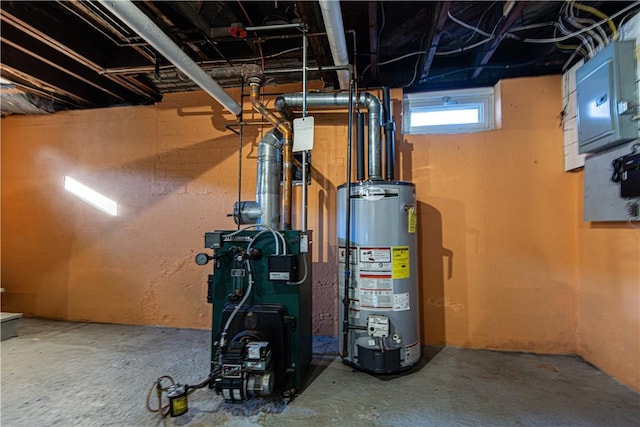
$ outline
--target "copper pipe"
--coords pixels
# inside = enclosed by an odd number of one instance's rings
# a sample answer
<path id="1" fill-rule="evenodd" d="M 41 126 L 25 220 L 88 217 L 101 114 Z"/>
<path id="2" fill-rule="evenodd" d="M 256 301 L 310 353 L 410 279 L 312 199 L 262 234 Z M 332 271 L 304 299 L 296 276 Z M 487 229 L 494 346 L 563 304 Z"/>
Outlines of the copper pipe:
<path id="1" fill-rule="evenodd" d="M 280 229 L 286 230 L 291 228 L 292 186 L 292 161 L 293 157 L 292 150 L 292 130 L 288 122 L 278 117 L 263 104 L 260 98 L 260 83 L 254 81 L 250 83 L 250 99 L 252 107 L 263 116 L 262 117 L 268 121 L 280 131 L 283 137 L 283 183 L 280 212 Z"/>

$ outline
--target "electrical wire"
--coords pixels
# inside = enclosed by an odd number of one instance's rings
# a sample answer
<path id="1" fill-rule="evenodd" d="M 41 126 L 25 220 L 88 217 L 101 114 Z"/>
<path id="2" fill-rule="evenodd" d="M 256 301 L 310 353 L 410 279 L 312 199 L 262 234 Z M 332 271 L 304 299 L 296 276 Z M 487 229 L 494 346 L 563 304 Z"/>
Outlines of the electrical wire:
<path id="1" fill-rule="evenodd" d="M 448 11 L 447 14 L 450 19 L 461 26 L 474 32 L 482 35 L 486 37 L 490 37 L 490 34 L 482 30 L 476 26 L 471 25 L 466 23 L 452 15 L 450 11 Z"/>
<path id="2" fill-rule="evenodd" d="M 586 36 L 582 34 L 579 34 L 575 37 L 581 40 L 581 45 L 578 47 L 583 46 L 586 48 L 588 57 L 592 57 L 595 53 L 595 46 L 592 40 L 591 40 Z M 558 27 L 562 33 L 566 35 L 571 33 L 571 31 L 565 27 L 561 20 L 558 24 Z"/>
<path id="3" fill-rule="evenodd" d="M 565 35 L 570 34 L 575 31 L 575 29 L 581 30 L 596 22 L 592 20 L 586 20 L 578 18 L 572 5 L 573 0 L 565 0 L 558 19 L 558 26 Z M 595 56 L 596 46 L 594 39 L 601 45 L 603 44 L 602 39 L 608 40 L 606 32 L 602 38 L 596 35 L 596 30 L 601 30 L 599 26 L 588 30 L 585 35 L 578 35 L 583 45 L 587 48 L 589 57 Z M 574 29 L 570 29 L 564 24 L 563 19 L 570 25 Z M 586 25 L 582 25 L 582 23 L 586 23 Z"/>
<path id="4" fill-rule="evenodd" d="M 595 21 L 591 19 L 580 18 L 577 16 L 573 7 L 574 0 L 567 0 L 563 9 L 565 11 L 564 16 L 568 23 L 575 28 L 579 30 L 595 24 Z M 589 56 L 593 56 L 598 46 L 604 46 L 608 44 L 609 39 L 605 31 L 599 26 L 597 26 L 591 30 L 587 31 L 588 36 L 591 39 L 586 39 L 594 52 Z M 573 31 L 571 30 L 565 29 L 562 33 L 569 34 Z M 559 25 L 563 25 L 561 16 L 558 21 Z M 584 40 L 584 34 L 577 37 L 579 37 Z"/>
<path id="5" fill-rule="evenodd" d="M 615 18 L 640 5 L 640 1 L 636 1 L 629 5 L 605 19 L 598 21 L 594 24 L 583 29 L 564 36 L 550 38 L 534 39 L 528 38 L 520 40 L 527 43 L 538 43 L 542 44 L 549 43 L 554 43 L 557 41 L 564 41 L 586 32 L 606 22 Z"/>
<path id="6" fill-rule="evenodd" d="M 438 56 L 444 56 L 456 54 L 464 52 L 472 49 L 482 45 L 493 40 L 493 37 L 490 37 L 478 42 L 471 45 L 465 46 L 465 47 L 449 51 L 440 52 L 436 52 L 435 55 Z"/>
<path id="7" fill-rule="evenodd" d="M 408 84 L 404 85 L 403 84 L 403 88 L 411 87 L 417 78 L 418 66 L 420 63 L 420 57 L 418 57 L 415 64 L 414 68 L 414 72 L 411 80 Z M 423 44 L 426 36 L 428 36 L 427 35 L 426 31 L 425 33 L 421 39 L 419 49 L 422 51 Z"/>
<path id="8" fill-rule="evenodd" d="M 412 56 L 418 55 L 422 55 L 428 53 L 425 51 L 413 51 L 415 52 L 408 53 L 396 58 L 395 58 L 389 60 L 378 63 L 378 66 L 382 65 L 386 65 L 392 63 L 405 59 Z M 363 70 L 360 75 L 361 77 L 370 69 L 371 65 L 372 64 L 368 64 Z"/>
<path id="9" fill-rule="evenodd" d="M 272 232 L 272 234 L 275 240 L 276 250 L 276 255 L 280 255 L 280 249 L 279 242 L 282 241 L 285 245 L 285 241 L 283 236 L 271 226 L 264 224 L 253 224 L 247 226 L 243 228 L 228 234 L 226 234 L 222 237 L 231 237 L 238 234 L 243 231 L 249 230 L 249 229 L 258 227 L 262 227 Z M 286 255 L 286 244 L 284 250 Z M 278 241 L 278 235 L 281 238 Z"/>
<path id="10" fill-rule="evenodd" d="M 305 254 L 302 258 L 305 271 L 304 275 L 302 279 L 296 282 L 287 282 L 287 285 L 291 285 L 294 286 L 303 284 L 307 279 L 308 275 L 307 255 Z"/>
<path id="11" fill-rule="evenodd" d="M 610 17 L 605 14 L 597 9 L 593 7 L 579 3 L 574 1 L 570 4 L 577 9 L 585 11 L 590 13 L 601 19 L 606 20 L 607 24 L 611 30 L 613 40 L 618 40 L 618 32 L 615 24 Z"/>
<path id="12" fill-rule="evenodd" d="M 603 14 L 604 18 L 592 24 L 577 31 L 569 32 L 559 37 L 554 34 L 554 37 L 538 39 L 532 38 L 521 38 L 512 33 L 516 32 L 549 25 L 563 25 L 560 23 L 546 23 L 534 24 L 513 28 L 509 32 L 505 33 L 505 37 L 512 38 L 527 43 L 537 43 L 541 44 L 561 42 L 581 35 L 597 28 L 604 23 L 613 24 L 613 19 L 640 5 L 640 1 L 637 1 L 627 6 L 609 17 Z M 480 46 L 493 38 L 494 29 L 490 34 L 473 25 L 466 23 L 448 12 L 448 17 L 463 27 L 489 38 L 474 44 L 453 50 L 442 52 L 437 52 L 436 55 L 450 55 L 463 52 L 474 48 Z M 590 44 L 586 39 L 582 39 L 585 44 Z M 595 48 L 587 48 L 591 50 L 595 52 Z M 568 2 L 563 7 L 568 7 Z M 379 65 L 384 65 L 384 63 L 379 63 Z M 615 33 L 617 37 L 617 28 Z"/>

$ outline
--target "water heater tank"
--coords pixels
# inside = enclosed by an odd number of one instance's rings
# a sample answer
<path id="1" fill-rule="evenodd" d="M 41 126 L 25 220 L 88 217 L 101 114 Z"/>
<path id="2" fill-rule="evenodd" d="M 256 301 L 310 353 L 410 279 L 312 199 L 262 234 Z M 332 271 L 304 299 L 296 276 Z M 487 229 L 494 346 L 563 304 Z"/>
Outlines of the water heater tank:
<path id="1" fill-rule="evenodd" d="M 368 181 L 351 184 L 350 257 L 350 273 L 347 352 L 345 362 L 360 369 L 374 373 L 391 373 L 408 369 L 417 363 L 420 358 L 420 345 L 419 292 L 416 223 L 416 200 L 414 184 L 400 181 Z M 340 298 L 342 303 L 344 295 L 344 276 L 346 256 L 346 194 L 347 184 L 338 187 L 338 223 Z M 340 338 L 344 330 L 344 306 L 340 303 Z M 341 338 L 341 353 L 345 353 L 344 344 Z"/>

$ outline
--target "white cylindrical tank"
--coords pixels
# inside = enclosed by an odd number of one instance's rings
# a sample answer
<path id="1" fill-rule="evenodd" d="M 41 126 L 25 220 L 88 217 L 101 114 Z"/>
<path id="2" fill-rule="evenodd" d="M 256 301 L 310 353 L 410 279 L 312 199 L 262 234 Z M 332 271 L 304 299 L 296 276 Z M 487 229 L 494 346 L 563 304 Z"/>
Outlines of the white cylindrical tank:
<path id="1" fill-rule="evenodd" d="M 351 184 L 350 254 L 349 319 L 346 362 L 360 369 L 375 373 L 390 373 L 404 370 L 416 364 L 420 358 L 420 333 L 416 215 L 415 185 L 409 182 L 397 181 L 368 181 Z M 345 328 L 343 303 L 346 250 L 346 183 L 338 188 L 338 217 L 337 222 L 339 253 L 340 337 L 341 351 L 344 355 L 343 332 Z"/>

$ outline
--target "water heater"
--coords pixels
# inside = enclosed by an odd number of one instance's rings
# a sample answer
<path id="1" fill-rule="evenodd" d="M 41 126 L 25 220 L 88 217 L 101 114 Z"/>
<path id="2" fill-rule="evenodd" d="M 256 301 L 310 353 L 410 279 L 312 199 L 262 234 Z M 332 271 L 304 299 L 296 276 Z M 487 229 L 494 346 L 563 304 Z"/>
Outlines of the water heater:
<path id="1" fill-rule="evenodd" d="M 378 374 L 399 372 L 408 369 L 417 363 L 420 358 L 420 332 L 415 187 L 413 183 L 398 181 L 365 181 L 351 184 L 350 205 L 350 238 L 347 246 L 346 196 L 347 184 L 338 187 L 338 230 L 340 293 L 340 302 L 345 300 L 345 271 L 347 258 L 349 263 L 348 322 L 344 322 L 345 310 L 340 310 L 341 335 L 347 332 L 345 341 L 341 340 L 341 352 L 346 363 L 363 370 Z"/>

